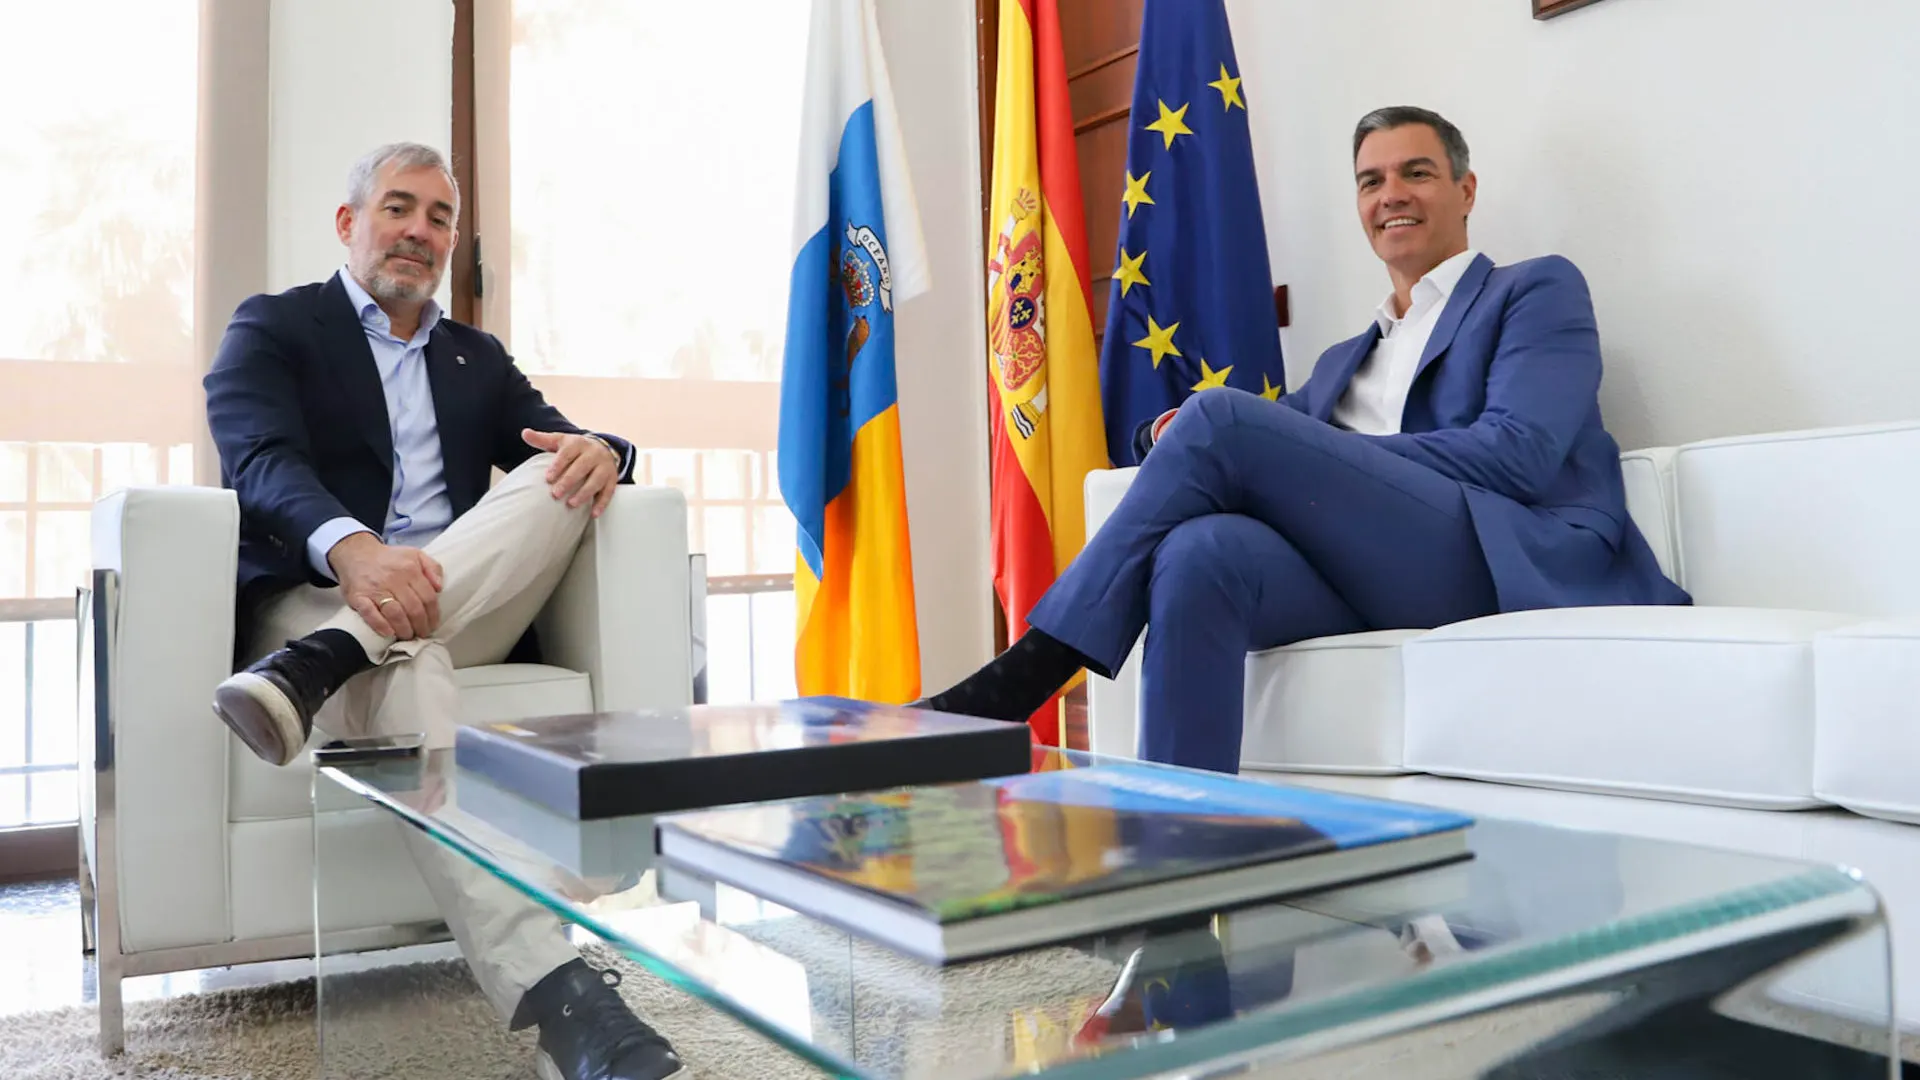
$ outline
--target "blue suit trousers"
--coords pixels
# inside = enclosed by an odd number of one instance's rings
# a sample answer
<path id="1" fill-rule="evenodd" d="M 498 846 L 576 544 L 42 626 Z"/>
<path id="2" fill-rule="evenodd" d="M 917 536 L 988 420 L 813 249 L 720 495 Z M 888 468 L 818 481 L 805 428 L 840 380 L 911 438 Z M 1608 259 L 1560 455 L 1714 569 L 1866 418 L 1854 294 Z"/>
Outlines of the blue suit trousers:
<path id="1" fill-rule="evenodd" d="M 1226 772 L 1239 770 L 1247 653 L 1316 637 L 1378 629 L 1429 628 L 1497 611 L 1496 592 L 1459 483 L 1358 436 L 1256 395 L 1222 388 L 1189 399 L 1156 443 L 1118 507 L 1030 614 L 1030 624 L 1088 657 L 1095 672 L 1111 677 L 1145 629 L 1140 755 L 1147 760 Z"/>

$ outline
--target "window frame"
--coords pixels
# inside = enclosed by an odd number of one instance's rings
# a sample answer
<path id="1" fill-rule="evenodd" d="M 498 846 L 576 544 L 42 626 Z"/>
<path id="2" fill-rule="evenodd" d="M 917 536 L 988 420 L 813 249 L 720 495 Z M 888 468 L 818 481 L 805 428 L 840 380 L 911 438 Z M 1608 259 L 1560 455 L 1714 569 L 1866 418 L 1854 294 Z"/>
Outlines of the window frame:
<path id="1" fill-rule="evenodd" d="M 454 0 L 451 163 L 462 194 L 460 221 L 462 251 L 452 266 L 452 317 L 488 331 L 511 346 L 509 250 L 497 246 L 489 256 L 485 235 L 510 236 L 509 68 L 512 44 L 513 0 Z M 589 408 L 630 418 L 631 432 L 647 432 L 639 451 L 741 450 L 737 416 L 778 414 L 779 384 L 528 373 L 547 399 L 566 416 L 580 416 Z M 710 576 L 707 586 L 711 595 L 792 590 L 793 573 L 750 573 Z M 700 488 L 689 499 L 695 518 L 703 506 L 759 506 L 752 497 L 707 499 Z M 749 513 L 747 542 L 750 561 L 756 527 Z M 642 469 L 634 479 L 641 484 L 654 479 Z M 762 480 L 771 491 L 778 478 L 770 474 Z M 660 391 L 670 384 L 674 389 L 671 402 Z M 772 446 L 745 451 L 771 454 Z"/>
<path id="2" fill-rule="evenodd" d="M 211 50 L 208 16 L 204 10 L 195 15 L 200 54 L 196 60 L 196 100 L 193 201 L 192 339 L 184 362 L 62 360 L 0 355 L 0 383 L 9 391 L 0 397 L 0 441 L 27 445 L 25 488 L 21 498 L 0 502 L 0 512 L 21 514 L 25 526 L 22 595 L 0 596 L 0 624 L 62 623 L 76 619 L 74 592 L 39 597 L 38 518 L 46 512 L 91 512 L 93 502 L 43 501 L 39 497 L 39 458 L 48 444 L 84 444 L 93 447 L 88 490 L 93 500 L 103 494 L 103 444 L 143 444 L 154 448 L 158 461 L 154 480 L 164 483 L 190 483 L 210 475 L 210 440 L 205 431 L 200 381 L 205 351 L 200 326 L 211 295 L 203 265 L 207 237 L 200 224 L 207 160 L 204 115 Z M 0 883 L 73 877 L 79 866 L 79 824 L 72 821 L 0 827 Z M 171 476 L 171 448 L 191 446 L 194 476 Z M 29 759 L 25 765 L 0 769 L 2 775 L 47 774 L 50 765 Z M 34 655 L 26 653 L 25 701 L 15 704 L 32 709 Z M 61 718 L 30 715 L 27 737 L 39 726 Z M 265 103 L 256 104 L 264 121 Z M 264 211 L 265 191 L 257 199 Z"/>

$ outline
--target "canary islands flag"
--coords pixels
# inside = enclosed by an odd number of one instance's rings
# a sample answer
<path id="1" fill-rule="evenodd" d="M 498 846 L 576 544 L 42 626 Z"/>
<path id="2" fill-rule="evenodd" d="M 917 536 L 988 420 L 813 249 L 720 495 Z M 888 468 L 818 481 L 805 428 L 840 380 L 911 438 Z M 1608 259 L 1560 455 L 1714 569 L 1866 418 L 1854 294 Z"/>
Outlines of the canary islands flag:
<path id="1" fill-rule="evenodd" d="M 1223 0 L 1146 0 L 1129 124 L 1127 164 L 1100 369 L 1108 453 L 1116 464 L 1136 463 L 1135 434 L 1141 426 L 1200 390 L 1230 386 L 1277 399 L 1285 384 L 1266 241 L 1248 125 L 1248 94 L 1240 75 Z"/>
<path id="2" fill-rule="evenodd" d="M 810 25 L 796 201 L 793 263 L 784 351 L 778 451 L 779 488 L 797 523 L 795 680 L 802 695 L 831 694 L 884 702 L 903 702 L 919 695 L 919 660 L 896 385 L 894 317 L 899 305 L 928 287 L 924 249 L 880 44 L 873 0 L 814 0 Z"/>

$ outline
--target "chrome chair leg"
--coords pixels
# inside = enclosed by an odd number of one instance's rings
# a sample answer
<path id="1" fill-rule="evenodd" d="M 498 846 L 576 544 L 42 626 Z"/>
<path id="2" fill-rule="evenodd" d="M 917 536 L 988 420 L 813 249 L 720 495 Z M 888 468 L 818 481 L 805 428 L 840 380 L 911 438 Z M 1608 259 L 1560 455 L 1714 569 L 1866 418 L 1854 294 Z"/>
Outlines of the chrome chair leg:
<path id="1" fill-rule="evenodd" d="M 122 984 L 126 965 L 121 946 L 117 867 L 116 749 L 114 742 L 111 682 L 114 618 L 117 607 L 118 575 L 112 570 L 95 570 L 86 604 L 88 623 L 83 633 L 81 692 L 89 697 L 79 719 L 82 729 L 78 734 L 90 768 L 85 768 L 81 783 L 90 784 L 94 857 L 90 862 L 82 851 L 81 866 L 96 967 L 99 1015 L 99 1050 L 106 1059 L 120 1054 L 125 1047 Z"/>
<path id="2" fill-rule="evenodd" d="M 97 948 L 97 933 L 95 925 L 96 904 L 92 870 L 88 863 L 88 855 L 84 834 L 77 829 L 78 860 L 76 873 L 81 913 L 82 957 L 95 955 Z"/>

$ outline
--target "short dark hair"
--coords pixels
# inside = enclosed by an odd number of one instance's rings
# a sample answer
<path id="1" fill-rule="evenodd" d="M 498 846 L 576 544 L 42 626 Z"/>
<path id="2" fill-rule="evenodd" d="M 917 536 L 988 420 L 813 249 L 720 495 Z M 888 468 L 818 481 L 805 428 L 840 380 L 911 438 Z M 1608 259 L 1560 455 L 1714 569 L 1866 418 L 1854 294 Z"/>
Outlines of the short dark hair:
<path id="1" fill-rule="evenodd" d="M 1412 106 L 1394 106 L 1374 110 L 1361 119 L 1356 127 L 1353 139 L 1353 152 L 1356 163 L 1361 146 L 1366 138 L 1373 133 L 1417 124 L 1427 126 L 1436 133 L 1446 151 L 1454 180 L 1460 180 L 1470 170 L 1470 157 L 1468 145 L 1463 135 L 1455 125 L 1431 110 Z"/>

